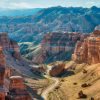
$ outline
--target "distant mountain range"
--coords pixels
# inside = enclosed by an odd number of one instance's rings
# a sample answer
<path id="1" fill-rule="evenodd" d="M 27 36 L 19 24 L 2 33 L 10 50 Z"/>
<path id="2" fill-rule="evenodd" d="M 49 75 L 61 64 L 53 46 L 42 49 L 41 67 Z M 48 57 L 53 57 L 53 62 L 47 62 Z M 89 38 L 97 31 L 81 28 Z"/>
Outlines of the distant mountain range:
<path id="1" fill-rule="evenodd" d="M 42 9 L 43 8 L 36 8 L 32 9 L 13 9 L 15 10 L 11 9 L 1 9 L 0 12 L 0 16 L 25 16 L 32 15 L 36 13 Z"/>
<path id="2" fill-rule="evenodd" d="M 69 7 L 69 8 L 57 6 L 58 7 L 45 8 L 38 11 L 34 13 L 33 14 L 34 15 L 24 16 L 24 13 L 23 16 L 5 17 L 7 16 L 0 17 L 0 32 L 8 32 L 10 36 L 10 37 L 19 42 L 33 42 L 35 44 L 39 44 L 43 37 L 47 32 L 59 31 L 78 32 L 84 33 L 88 33 L 93 31 L 95 27 L 96 26 L 100 24 L 100 8 L 98 8 L 94 6 L 90 8 L 74 7 Z M 28 10 L 24 11 L 27 12 L 29 13 Z M 34 10 L 32 11 L 34 12 Z"/>

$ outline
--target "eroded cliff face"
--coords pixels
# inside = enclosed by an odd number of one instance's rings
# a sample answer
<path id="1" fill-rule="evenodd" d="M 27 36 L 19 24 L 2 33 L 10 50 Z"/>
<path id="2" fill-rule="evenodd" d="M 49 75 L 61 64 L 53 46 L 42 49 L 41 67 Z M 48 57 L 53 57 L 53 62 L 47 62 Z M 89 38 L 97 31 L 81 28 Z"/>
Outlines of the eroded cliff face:
<path id="1" fill-rule="evenodd" d="M 9 39 L 6 38 L 6 39 L 0 41 L 3 41 L 3 42 L 1 42 L 2 43 L 2 46 L 0 46 L 0 100 L 32 100 L 31 96 L 29 94 L 25 85 L 25 86 L 23 78 L 21 76 L 12 76 L 12 71 L 14 70 L 11 67 L 8 67 L 7 63 L 6 63 L 6 57 L 5 56 L 4 50 L 10 50 L 13 45 L 11 45 L 9 42 L 7 42 Z M 15 49 L 16 52 L 16 49 L 15 48 L 12 48 L 12 49 Z M 7 41 L 5 41 L 7 39 Z M 9 47 L 11 45 L 11 47 Z M 15 57 L 17 57 L 15 56 Z M 7 42 L 7 43 L 6 42 Z M 10 59 L 10 58 L 9 59 Z"/>
<path id="2" fill-rule="evenodd" d="M 0 45 L 4 51 L 6 50 L 7 51 L 13 56 L 17 59 L 20 59 L 20 50 L 18 44 L 14 41 L 10 39 L 9 38 L 7 33 L 0 33 Z"/>
<path id="3" fill-rule="evenodd" d="M 0 47 L 0 66 L 5 66 L 6 64 L 5 55 L 3 54 L 3 50 L 1 46 Z"/>
<path id="4" fill-rule="evenodd" d="M 83 42 L 79 41 L 77 42 L 74 53 L 72 56 L 72 59 L 75 61 L 80 62 L 84 62 L 89 64 L 93 64 L 100 63 L 100 30 L 95 30 L 90 36 L 85 39 L 84 40 Z"/>
<path id="5" fill-rule="evenodd" d="M 49 33 L 45 35 L 42 41 L 41 46 L 41 51 L 37 56 L 33 58 L 33 62 L 41 63 L 45 62 L 43 63 L 49 63 L 55 61 L 65 60 L 69 60 L 74 49 L 76 43 L 79 39 L 80 41 L 84 40 L 84 38 L 88 35 L 83 35 L 79 33 L 66 33 L 56 32 L 52 32 L 54 33 Z"/>

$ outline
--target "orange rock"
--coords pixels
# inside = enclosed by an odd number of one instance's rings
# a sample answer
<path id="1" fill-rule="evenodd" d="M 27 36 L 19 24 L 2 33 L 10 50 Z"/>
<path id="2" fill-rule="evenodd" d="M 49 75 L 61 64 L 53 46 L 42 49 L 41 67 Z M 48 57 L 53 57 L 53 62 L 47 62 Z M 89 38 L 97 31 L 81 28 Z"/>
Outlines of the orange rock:
<path id="1" fill-rule="evenodd" d="M 10 89 L 18 89 L 25 90 L 26 88 L 26 86 L 25 86 L 23 78 L 20 76 L 11 76 L 10 79 Z"/>
<path id="2" fill-rule="evenodd" d="M 20 59 L 21 55 L 20 52 L 20 48 L 17 43 L 17 42 L 11 40 L 10 43 L 10 50 L 14 51 L 13 52 L 13 54 L 12 54 L 16 59 Z"/>
<path id="3" fill-rule="evenodd" d="M 32 100 L 32 99 L 27 90 L 26 91 L 26 86 L 25 86 L 23 78 L 20 76 L 14 76 L 10 77 L 10 86 L 9 95 L 8 96 L 9 100 Z"/>
<path id="4" fill-rule="evenodd" d="M 10 51 L 8 52 L 12 54 L 12 57 L 13 55 L 16 59 L 20 59 L 20 50 L 18 44 L 14 41 L 10 39 L 9 38 L 7 33 L 0 33 L 0 44 L 3 50 Z"/>
<path id="5" fill-rule="evenodd" d="M 59 55 L 55 57 L 58 59 L 60 58 L 58 57 L 61 52 L 65 53 L 73 52 L 75 45 L 75 44 L 78 40 L 82 40 L 88 35 L 84 35 L 77 33 L 67 33 L 55 32 L 51 32 L 53 33 L 49 33 L 45 35 L 41 43 L 41 52 L 37 55 L 34 57 L 33 58 L 33 62 L 40 63 L 50 62 L 48 58 L 51 56 L 51 57 L 55 55 Z M 61 56 L 62 60 L 66 58 L 62 57 Z M 69 54 L 71 57 L 71 53 Z M 69 58 L 70 60 L 70 57 Z"/>
<path id="6" fill-rule="evenodd" d="M 52 66 L 51 67 L 50 69 L 49 67 L 50 71 L 49 69 L 49 74 L 52 76 L 56 76 L 60 74 L 62 73 L 60 72 L 63 72 L 65 65 L 64 63 L 58 63 Z"/>
<path id="7" fill-rule="evenodd" d="M 4 90 L 0 90 L 0 100 L 5 100 L 5 97 L 6 95 Z"/>
<path id="8" fill-rule="evenodd" d="M 84 42 L 79 42 L 81 41 L 77 42 L 75 50 L 73 56 L 72 54 L 72 59 L 75 61 L 88 63 L 89 64 L 93 64 L 100 63 L 100 31 L 99 30 L 95 30 L 90 36 L 85 39 L 84 38 Z"/>
<path id="9" fill-rule="evenodd" d="M 5 66 L 6 64 L 5 55 L 4 55 L 2 47 L 0 45 L 0 66 Z"/>

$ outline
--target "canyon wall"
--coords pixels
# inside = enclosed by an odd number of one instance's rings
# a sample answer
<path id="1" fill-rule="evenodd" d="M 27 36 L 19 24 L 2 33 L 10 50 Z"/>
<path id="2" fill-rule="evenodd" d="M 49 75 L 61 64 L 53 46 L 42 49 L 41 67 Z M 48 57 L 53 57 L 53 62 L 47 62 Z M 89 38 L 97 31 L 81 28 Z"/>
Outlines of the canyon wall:
<path id="1" fill-rule="evenodd" d="M 50 62 L 48 63 L 55 61 L 65 60 L 69 60 L 71 57 L 71 55 L 74 49 L 75 45 L 78 40 L 81 41 L 83 41 L 84 38 L 88 36 L 86 35 L 84 35 L 79 33 L 73 32 L 75 33 L 68 33 L 56 32 L 52 32 L 54 33 L 49 33 L 45 35 L 41 43 L 41 50 L 39 54 L 38 52 L 38 55 L 33 58 L 33 62 L 41 63 L 45 62 L 44 63 L 48 62 L 46 63 Z"/>
<path id="2" fill-rule="evenodd" d="M 9 38 L 7 33 L 0 33 L 0 46 L 3 48 L 4 52 L 6 50 L 7 51 L 13 56 L 17 59 L 20 59 L 20 50 L 18 45 L 17 42 L 14 41 Z"/>
<path id="3" fill-rule="evenodd" d="M 84 62 L 89 64 L 93 64 L 100 63 L 100 30 L 99 30 L 96 28 L 95 30 L 91 35 L 86 38 L 85 38 L 83 42 L 79 41 L 77 42 L 74 53 L 72 56 L 72 59 L 75 61 L 80 62 Z"/>
<path id="4" fill-rule="evenodd" d="M 0 36 L 0 100 L 32 100 L 32 99 L 28 92 L 25 84 L 24 83 L 24 79 L 22 77 L 18 76 L 12 76 L 13 70 L 10 66 L 7 65 L 6 60 L 7 62 L 6 56 L 7 56 L 6 52 L 9 52 L 10 55 L 19 60 L 20 58 L 20 54 L 19 47 L 16 42 L 13 41 L 9 39 L 8 35 L 6 34 L 8 33 L 1 33 Z"/>

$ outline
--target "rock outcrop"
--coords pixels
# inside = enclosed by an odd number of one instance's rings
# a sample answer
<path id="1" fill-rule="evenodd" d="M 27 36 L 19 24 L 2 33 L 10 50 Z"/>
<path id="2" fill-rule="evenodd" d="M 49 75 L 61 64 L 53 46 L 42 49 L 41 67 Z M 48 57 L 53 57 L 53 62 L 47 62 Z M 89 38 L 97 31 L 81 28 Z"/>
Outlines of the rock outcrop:
<path id="1" fill-rule="evenodd" d="M 7 33 L 0 33 L 0 46 L 3 48 L 4 52 L 6 50 L 7 51 L 13 56 L 17 59 L 20 59 L 20 50 L 18 44 L 14 41 L 10 39 L 9 38 Z"/>
<path id="2" fill-rule="evenodd" d="M 14 76 L 10 77 L 10 86 L 9 93 L 7 97 L 10 99 L 8 100 L 32 100 L 32 99 L 28 92 L 24 83 L 24 81 L 22 77 L 20 76 Z"/>
<path id="3" fill-rule="evenodd" d="M 96 29 L 90 36 L 85 39 L 84 40 L 83 42 L 79 41 L 77 42 L 74 53 L 72 56 L 72 58 L 74 61 L 83 62 L 90 64 L 93 64 L 100 63 L 100 30 L 98 30 Z"/>
<path id="4" fill-rule="evenodd" d="M 65 64 L 62 62 L 57 62 L 57 63 L 51 66 L 48 66 L 48 70 L 47 71 L 49 75 L 55 77 L 53 76 L 58 76 L 60 74 L 64 71 Z"/>

